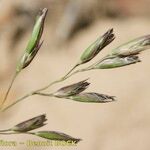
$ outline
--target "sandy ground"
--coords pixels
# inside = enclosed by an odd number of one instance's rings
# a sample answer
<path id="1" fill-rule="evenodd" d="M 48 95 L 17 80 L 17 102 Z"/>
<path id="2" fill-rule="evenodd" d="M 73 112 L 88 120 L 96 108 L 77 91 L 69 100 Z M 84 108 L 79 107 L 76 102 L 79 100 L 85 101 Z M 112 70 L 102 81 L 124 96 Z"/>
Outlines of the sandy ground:
<path id="1" fill-rule="evenodd" d="M 13 149 L 18 150 L 32 149 L 35 150 L 61 149 L 76 150 L 134 150 L 132 149 L 141 150 L 149 150 L 150 146 L 149 140 L 150 136 L 150 107 L 149 103 L 150 95 L 149 88 L 150 90 L 150 51 L 146 51 L 140 55 L 142 62 L 137 64 L 121 68 L 110 70 L 99 70 L 83 73 L 76 75 L 62 83 L 52 87 L 47 91 L 53 91 L 62 86 L 79 81 L 88 77 L 90 77 L 91 85 L 87 91 L 92 91 L 116 96 L 117 100 L 116 102 L 104 104 L 87 104 L 61 99 L 35 96 L 29 98 L 13 107 L 8 111 L 0 114 L 0 128 L 3 129 L 8 128 L 20 122 L 40 114 L 46 113 L 49 121 L 47 126 L 43 127 L 44 130 L 50 130 L 61 131 L 70 135 L 84 139 L 76 147 L 32 147 L 28 148 L 24 145 L 19 145 L 15 148 L 9 147 L 0 147 L 0 150 L 8 149 L 9 150 Z M 47 25 L 44 37 L 45 43 L 38 55 L 31 65 L 25 70 L 22 73 L 17 79 L 12 92 L 10 95 L 9 100 L 11 102 L 18 97 L 49 82 L 54 80 L 61 76 L 76 63 L 82 51 L 101 34 L 102 34 L 109 28 L 113 27 L 117 37 L 115 41 L 96 57 L 95 61 L 103 56 L 116 46 L 133 38 L 147 34 L 149 34 L 150 21 L 141 19 L 132 18 L 128 20 L 113 21 L 109 20 L 101 20 L 96 22 L 89 28 L 83 30 L 74 37 L 67 45 L 58 47 L 52 46 L 53 38 Z M 44 140 L 37 137 L 25 135 L 19 135 L 15 136 L 11 135 L 12 136 L 0 136 L 0 140 L 26 141 L 27 140 Z M 0 87 L 4 90 L 1 92 L 4 93 L 11 77 Z M 18 48 L 23 49 L 26 43 L 27 42 L 22 42 Z M 29 38 L 27 36 L 24 40 L 25 41 Z"/>

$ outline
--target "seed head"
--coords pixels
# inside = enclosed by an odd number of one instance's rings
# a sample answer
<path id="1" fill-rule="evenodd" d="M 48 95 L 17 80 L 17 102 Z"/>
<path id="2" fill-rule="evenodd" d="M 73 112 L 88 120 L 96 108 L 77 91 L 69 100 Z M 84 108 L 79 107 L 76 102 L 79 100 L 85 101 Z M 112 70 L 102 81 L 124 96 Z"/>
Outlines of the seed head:
<path id="1" fill-rule="evenodd" d="M 100 37 L 86 49 L 83 53 L 80 58 L 80 60 L 78 64 L 83 64 L 90 61 L 92 59 L 105 47 L 112 42 L 115 38 L 113 31 L 113 29 L 109 29 L 105 34 Z"/>
<path id="2" fill-rule="evenodd" d="M 41 127 L 45 125 L 45 121 L 47 121 L 46 116 L 45 114 L 38 116 L 31 119 L 25 121 L 16 125 L 12 128 L 11 129 L 12 131 L 19 132 L 25 132 L 33 130 Z"/>
<path id="3" fill-rule="evenodd" d="M 53 131 L 39 131 L 35 133 L 35 135 L 43 138 L 51 140 L 64 141 L 69 142 L 70 141 L 71 142 L 72 141 L 76 143 L 78 143 L 78 142 L 82 140 L 80 139 L 74 138 L 69 135 L 59 132 Z"/>
<path id="4" fill-rule="evenodd" d="M 40 40 L 43 32 L 44 26 L 44 24 L 46 16 L 48 10 L 49 9 L 45 8 L 41 11 L 40 11 L 39 15 L 37 17 L 33 30 L 31 37 L 29 41 L 26 49 L 17 66 L 16 71 L 19 72 L 30 64 L 34 58 L 41 46 L 42 46 L 43 42 L 44 41 L 40 42 Z"/>
<path id="5" fill-rule="evenodd" d="M 90 103 L 105 103 L 115 101 L 114 96 L 110 96 L 103 94 L 96 93 L 90 92 L 92 93 L 80 93 L 80 94 L 68 97 L 68 99 L 72 99 L 72 100 L 81 102 Z"/>
<path id="6" fill-rule="evenodd" d="M 98 62 L 92 66 L 94 70 L 95 69 L 109 69 L 113 68 L 122 67 L 128 65 L 134 64 L 135 63 L 140 62 L 140 61 L 139 57 L 135 55 L 130 55 L 132 56 L 122 57 L 118 57 L 120 56 L 114 57 L 110 57 L 109 59 L 109 57 L 105 59 L 102 61 Z"/>
<path id="7" fill-rule="evenodd" d="M 145 35 L 147 36 L 143 36 L 135 39 L 124 44 L 123 44 L 120 46 L 112 50 L 111 54 L 113 55 L 126 56 L 139 54 L 141 52 L 145 50 L 150 49 L 150 35 Z"/>
<path id="8" fill-rule="evenodd" d="M 86 80 L 81 81 L 77 83 L 71 84 L 73 85 L 66 86 L 60 89 L 53 94 L 56 98 L 57 97 L 61 98 L 70 96 L 78 94 L 85 90 L 89 85 L 91 83 L 87 82 L 87 78 Z"/>

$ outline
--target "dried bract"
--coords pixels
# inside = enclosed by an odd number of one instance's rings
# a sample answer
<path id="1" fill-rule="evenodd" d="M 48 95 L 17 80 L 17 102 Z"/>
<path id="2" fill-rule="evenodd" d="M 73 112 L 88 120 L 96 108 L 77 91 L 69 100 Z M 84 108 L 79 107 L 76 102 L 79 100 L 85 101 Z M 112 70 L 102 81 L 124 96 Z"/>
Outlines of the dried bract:
<path id="1" fill-rule="evenodd" d="M 47 121 L 46 116 L 45 114 L 38 116 L 31 119 L 25 121 L 16 125 L 12 128 L 11 129 L 12 131 L 19 132 L 25 132 L 33 130 L 41 127 L 44 126 L 46 121 Z"/>
<path id="2" fill-rule="evenodd" d="M 87 82 L 87 78 L 86 80 L 81 81 L 77 83 L 67 86 L 64 87 L 60 89 L 53 94 L 55 97 L 63 98 L 64 96 L 64 98 L 70 96 L 78 94 L 85 90 L 89 85 L 91 83 Z"/>

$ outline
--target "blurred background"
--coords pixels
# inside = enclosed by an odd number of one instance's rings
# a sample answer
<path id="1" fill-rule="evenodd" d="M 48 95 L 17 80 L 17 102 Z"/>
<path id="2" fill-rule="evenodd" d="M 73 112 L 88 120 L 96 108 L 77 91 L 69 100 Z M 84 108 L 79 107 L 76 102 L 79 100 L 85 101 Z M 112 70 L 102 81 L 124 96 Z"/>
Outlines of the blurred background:
<path id="1" fill-rule="evenodd" d="M 17 98 L 35 89 L 37 89 L 62 76 L 77 62 L 83 50 L 99 36 L 106 32 L 109 28 L 113 28 L 116 35 L 116 40 L 104 49 L 93 61 L 98 60 L 117 46 L 132 39 L 150 33 L 150 1 L 148 0 L 118 0 L 27 0 L 0 0 L 0 61 L 0 99 L 2 100 L 7 89 L 14 72 L 16 64 L 19 58 L 24 51 L 32 31 L 36 15 L 41 8 L 47 7 L 49 10 L 46 20 L 45 28 L 43 36 L 44 43 L 38 54 L 30 66 L 23 71 L 17 79 L 9 96 L 5 106 L 10 104 Z M 6 112 L 0 114 L 0 129 L 6 129 L 20 122 L 46 112 L 48 120 L 48 125 L 43 128 L 49 130 L 61 131 L 70 135 L 83 139 L 76 147 L 35 147 L 30 149 L 39 150 L 55 149 L 100 150 L 142 150 L 149 150 L 150 145 L 149 141 L 150 135 L 150 106 L 149 102 L 150 96 L 150 51 L 145 51 L 140 55 L 142 62 L 131 66 L 109 70 L 100 70 L 81 73 L 74 76 L 62 83 L 52 87 L 47 91 L 54 91 L 59 88 L 66 85 L 77 82 L 90 76 L 91 87 L 86 91 L 90 91 L 117 96 L 117 101 L 113 103 L 101 104 L 87 104 L 61 99 L 33 96 L 18 104 Z M 21 141 L 30 140 L 41 140 L 40 138 L 26 135 L 0 136 L 0 139 L 7 140 Z M 14 149 L 23 150 L 28 148 L 22 145 L 18 145 Z M 0 150 L 7 149 L 13 149 L 13 147 L 0 147 Z"/>

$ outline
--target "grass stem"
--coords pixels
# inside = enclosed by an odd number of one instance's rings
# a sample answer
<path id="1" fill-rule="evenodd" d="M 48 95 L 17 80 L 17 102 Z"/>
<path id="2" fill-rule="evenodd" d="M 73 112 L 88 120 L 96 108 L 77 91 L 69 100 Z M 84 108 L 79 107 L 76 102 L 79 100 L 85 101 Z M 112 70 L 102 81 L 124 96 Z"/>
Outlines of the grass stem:
<path id="1" fill-rule="evenodd" d="M 4 98 L 1 104 L 0 108 L 1 110 L 3 106 L 6 101 L 10 91 L 15 80 L 19 72 L 16 72 L 13 77 L 8 88 Z"/>
<path id="2" fill-rule="evenodd" d="M 30 93 L 29 93 L 22 97 L 18 99 L 14 102 L 8 106 L 6 106 L 3 110 L 2 108 L 2 112 L 6 111 L 7 110 L 16 104 L 31 96 L 36 95 L 46 96 L 53 97 L 53 94 L 51 94 L 41 93 L 41 91 L 45 90 L 51 86 L 57 83 L 62 82 L 72 76 L 78 73 L 91 70 L 91 67 L 89 67 L 82 69 L 77 70 L 73 72 L 74 69 L 78 66 L 80 65 L 78 64 L 74 66 L 68 73 L 58 80 L 52 82 L 46 86 L 37 90 L 33 91 Z"/>

